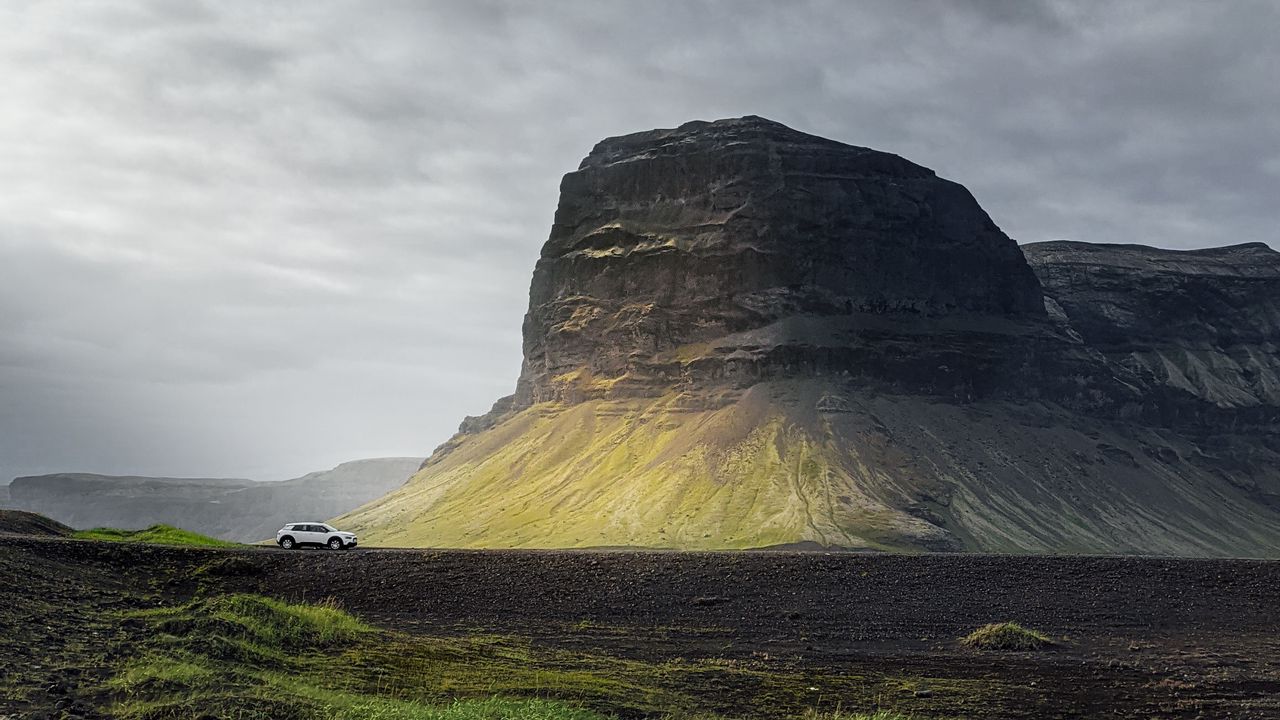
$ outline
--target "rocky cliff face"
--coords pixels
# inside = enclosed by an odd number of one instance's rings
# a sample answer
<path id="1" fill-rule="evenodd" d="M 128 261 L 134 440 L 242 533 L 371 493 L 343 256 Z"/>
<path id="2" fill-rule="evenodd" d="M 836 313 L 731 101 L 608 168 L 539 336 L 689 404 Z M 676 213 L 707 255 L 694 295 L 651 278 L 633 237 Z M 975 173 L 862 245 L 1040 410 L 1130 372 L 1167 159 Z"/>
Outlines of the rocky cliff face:
<path id="1" fill-rule="evenodd" d="M 1237 424 L 1247 418 L 1263 424 L 1280 422 L 1280 253 L 1259 243 L 1191 251 L 1173 251 L 1134 245 L 1104 245 L 1073 242 L 1050 242 L 1025 245 L 1024 252 L 1042 284 L 1049 305 L 1088 345 L 1102 353 L 1113 365 L 1133 373 L 1144 388 L 1161 388 L 1224 409 L 1236 410 Z"/>
<path id="2" fill-rule="evenodd" d="M 811 365 L 817 370 L 847 368 L 853 358 L 831 356 L 827 349 L 880 318 L 938 319 L 977 316 L 1016 320 L 1044 315 L 1038 284 L 1014 243 L 1001 232 L 965 189 L 897 156 L 806 135 L 761 118 L 749 117 L 612 138 L 599 143 L 577 171 L 565 176 L 552 231 L 535 269 L 524 330 L 525 360 L 513 407 L 586 395 L 661 394 L 673 383 L 697 385 L 731 376 L 759 377 L 779 365 Z M 800 317 L 810 322 L 771 328 Z"/>
<path id="3" fill-rule="evenodd" d="M 346 462 L 334 468 L 282 482 L 258 482 L 236 479 L 137 477 L 108 476 L 80 473 L 68 473 L 16 478 L 11 485 L 12 507 L 35 512 L 77 528 L 110 527 L 133 529 L 164 523 L 225 539 L 250 542 L 270 537 L 285 523 L 294 520 L 321 520 L 350 510 L 383 495 L 405 482 L 421 466 L 422 458 L 382 458 Z"/>
<path id="4" fill-rule="evenodd" d="M 555 221 L 534 272 L 524 330 L 524 362 L 516 391 L 439 448 L 413 482 L 345 519 L 376 539 L 403 544 L 494 546 L 636 545 L 693 548 L 750 547 L 807 543 L 852 548 L 1280 555 L 1280 480 L 1274 375 L 1277 288 L 1243 255 L 1263 249 L 1222 251 L 1218 262 L 1151 251 L 1087 253 L 1050 244 L 1020 251 L 962 187 L 896 156 L 809 136 L 760 118 L 750 117 L 605 139 L 564 181 Z M 1181 351 L 1193 359 L 1165 367 Z"/>

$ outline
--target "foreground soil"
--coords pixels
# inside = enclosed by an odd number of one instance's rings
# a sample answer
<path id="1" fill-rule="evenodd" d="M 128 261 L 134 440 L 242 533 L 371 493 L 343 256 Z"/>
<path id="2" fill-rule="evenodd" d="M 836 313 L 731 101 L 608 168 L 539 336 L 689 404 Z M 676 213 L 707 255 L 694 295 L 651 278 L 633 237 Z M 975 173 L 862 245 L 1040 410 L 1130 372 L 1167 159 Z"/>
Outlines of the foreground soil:
<path id="1" fill-rule="evenodd" d="M 517 639 L 533 647 L 678 667 L 687 661 L 734 669 L 733 673 L 665 677 L 709 710 L 732 717 L 786 717 L 809 707 L 886 708 L 924 718 L 1280 718 L 1280 561 L 946 555 L 911 556 L 774 552 L 742 553 L 371 551 L 348 552 L 181 548 L 7 535 L 0 541 L 0 717 L 102 717 L 112 700 L 102 683 L 129 654 L 138 629 L 116 619 L 118 611 L 175 604 L 199 594 L 248 591 L 292 601 L 334 600 L 367 623 L 425 638 L 486 635 Z M 967 649 L 957 639 L 982 624 L 1014 620 L 1052 636 L 1054 648 L 1035 652 L 996 652 Z M 762 697 L 785 681 L 788 692 Z"/>

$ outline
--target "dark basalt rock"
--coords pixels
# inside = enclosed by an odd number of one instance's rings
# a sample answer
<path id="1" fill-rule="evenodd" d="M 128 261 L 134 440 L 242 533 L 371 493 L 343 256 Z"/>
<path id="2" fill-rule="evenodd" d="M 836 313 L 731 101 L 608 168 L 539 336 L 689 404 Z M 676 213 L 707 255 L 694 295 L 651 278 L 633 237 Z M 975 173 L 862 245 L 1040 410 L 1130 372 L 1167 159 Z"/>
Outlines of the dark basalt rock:
<path id="1" fill-rule="evenodd" d="M 869 366 L 856 348 L 831 334 L 856 335 L 899 332 L 890 319 L 986 318 L 1017 322 L 1045 316 L 1038 283 L 1018 249 L 963 187 L 897 156 L 808 135 L 756 116 L 613 137 L 598 144 L 576 172 L 565 175 L 554 226 L 536 267 L 524 329 L 525 359 L 514 408 L 549 399 L 570 399 L 556 377 L 586 369 L 593 381 L 612 381 L 611 392 L 645 394 L 682 377 L 688 382 L 809 371 L 843 371 Z M 833 319 L 831 327 L 761 329 L 795 317 Z M 757 335 L 711 348 L 696 346 L 754 330 Z"/>
<path id="2" fill-rule="evenodd" d="M 1171 400 L 1183 395 L 1216 408 L 1238 410 L 1232 415 L 1258 422 L 1280 422 L 1280 254 L 1261 243 L 1188 251 L 1172 251 L 1136 245 L 1109 245 L 1072 242 L 1051 242 L 1026 245 L 1023 250 L 1044 287 L 1046 298 L 1087 344 L 1101 352 L 1113 365 L 1133 373 L 1144 388 L 1169 395 Z"/>

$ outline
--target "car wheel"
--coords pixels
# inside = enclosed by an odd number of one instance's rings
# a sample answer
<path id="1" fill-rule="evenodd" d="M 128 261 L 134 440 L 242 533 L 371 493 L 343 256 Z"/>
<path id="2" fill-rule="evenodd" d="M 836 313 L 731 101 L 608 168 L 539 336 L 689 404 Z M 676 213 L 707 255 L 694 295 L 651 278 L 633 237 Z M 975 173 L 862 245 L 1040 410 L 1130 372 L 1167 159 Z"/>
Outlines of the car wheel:
<path id="1" fill-rule="evenodd" d="M 328 546 L 331 550 L 339 550 L 343 549 L 343 544 L 340 538 L 335 538 L 329 539 Z"/>
<path id="2" fill-rule="evenodd" d="M 290 537 L 283 537 L 279 542 L 280 547 L 286 550 L 294 549 L 295 545 L 294 540 Z"/>

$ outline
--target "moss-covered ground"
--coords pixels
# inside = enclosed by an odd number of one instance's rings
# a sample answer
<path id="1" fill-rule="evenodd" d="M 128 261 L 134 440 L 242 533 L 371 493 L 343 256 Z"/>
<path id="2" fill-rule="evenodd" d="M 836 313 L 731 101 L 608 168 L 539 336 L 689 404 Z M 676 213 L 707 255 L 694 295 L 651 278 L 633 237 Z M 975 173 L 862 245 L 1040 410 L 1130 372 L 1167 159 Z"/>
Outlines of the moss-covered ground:
<path id="1" fill-rule="evenodd" d="M 617 717 L 726 718 L 718 712 L 733 705 L 750 717 L 803 717 L 818 720 L 896 720 L 906 716 L 881 712 L 872 716 L 803 705 L 839 705 L 814 694 L 809 679 L 712 663 L 653 663 L 541 650 L 511 638 L 487 637 L 430 638 L 393 633 L 373 628 L 331 604 L 291 604 L 251 594 L 212 596 L 176 606 L 125 613 L 124 621 L 145 632 L 145 646 L 106 682 L 112 696 L 111 715 L 136 720 L 158 720 L 196 717 L 277 720 L 603 720 Z M 721 689 L 737 685 L 749 690 L 752 699 L 708 695 L 699 688 Z"/>
<path id="2" fill-rule="evenodd" d="M 113 528 L 98 528 L 74 532 L 72 537 L 79 539 L 124 542 L 138 542 L 182 546 L 213 547 L 241 547 L 238 543 L 218 539 L 165 524 L 157 524 L 141 530 L 128 530 Z"/>

